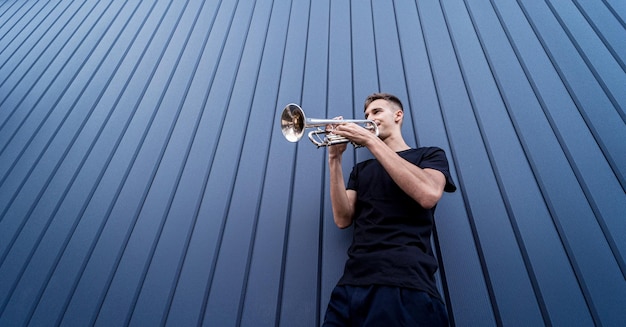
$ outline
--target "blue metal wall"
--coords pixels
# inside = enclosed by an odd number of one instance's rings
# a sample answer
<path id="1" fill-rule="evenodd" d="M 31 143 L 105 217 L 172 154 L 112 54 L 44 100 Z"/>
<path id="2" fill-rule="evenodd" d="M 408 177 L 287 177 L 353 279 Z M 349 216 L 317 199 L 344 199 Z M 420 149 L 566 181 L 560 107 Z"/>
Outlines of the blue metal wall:
<path id="1" fill-rule="evenodd" d="M 436 245 L 442 264 L 438 280 L 455 326 L 626 326 L 626 2 L 619 0 L 373 0 L 307 1 L 249 0 L 111 1 L 0 1 L 0 325 L 136 326 L 314 326 L 320 323 L 331 290 L 342 271 L 351 230 L 338 230 L 332 223 L 325 152 L 304 141 L 294 145 L 282 139 L 277 118 L 287 102 L 301 103 L 309 117 L 361 117 L 363 97 L 378 90 L 399 94 L 407 108 L 404 136 L 413 145 L 444 147 L 460 191 L 445 195 L 438 207 Z M 366 149 L 348 150 L 344 169 L 369 156 Z"/>

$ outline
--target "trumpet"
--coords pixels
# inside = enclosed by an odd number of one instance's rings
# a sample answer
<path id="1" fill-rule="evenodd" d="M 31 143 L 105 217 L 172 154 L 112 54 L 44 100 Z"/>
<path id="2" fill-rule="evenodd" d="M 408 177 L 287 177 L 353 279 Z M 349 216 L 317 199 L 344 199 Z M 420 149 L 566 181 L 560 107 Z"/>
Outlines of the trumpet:
<path id="1" fill-rule="evenodd" d="M 322 127 L 328 125 L 351 123 L 355 123 L 373 132 L 378 136 L 378 128 L 375 122 L 371 120 L 352 120 L 330 119 L 324 119 L 306 118 L 303 110 L 298 104 L 288 104 L 284 109 L 281 116 L 281 130 L 286 139 L 290 142 L 298 142 L 302 137 L 306 128 L 315 128 L 315 130 L 309 132 L 308 137 L 318 148 L 322 147 L 351 142 L 355 148 L 361 147 L 362 145 L 357 144 L 344 137 L 336 135 Z"/>

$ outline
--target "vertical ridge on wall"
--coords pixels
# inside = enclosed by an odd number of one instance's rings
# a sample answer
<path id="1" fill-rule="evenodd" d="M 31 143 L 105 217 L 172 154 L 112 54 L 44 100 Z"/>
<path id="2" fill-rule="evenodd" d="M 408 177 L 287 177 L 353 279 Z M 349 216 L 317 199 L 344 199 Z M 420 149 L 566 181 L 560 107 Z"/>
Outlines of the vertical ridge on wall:
<path id="1" fill-rule="evenodd" d="M 332 222 L 326 151 L 303 140 L 295 145 L 285 141 L 276 123 L 285 104 L 300 103 L 309 118 L 362 118 L 362 102 L 368 94 L 379 91 L 397 94 L 405 104 L 404 137 L 411 146 L 438 146 L 446 151 L 458 192 L 444 195 L 438 205 L 433 246 L 441 267 L 435 278 L 454 326 L 620 326 L 625 324 L 626 278 L 626 92 L 626 6 L 619 0 L 462 0 L 418 1 L 203 0 L 103 1 L 0 0 L 0 325 L 320 326 L 331 292 L 342 273 L 353 229 L 339 230 Z M 346 179 L 354 163 L 373 157 L 367 149 L 347 147 L 342 164 Z"/>
<path id="2" fill-rule="evenodd" d="M 129 252 L 137 256 L 134 264 L 141 264 L 141 252 L 151 245 L 149 241 L 135 247 L 131 247 L 137 234 L 141 232 L 141 212 L 157 172 L 158 163 L 138 173 L 140 163 L 158 162 L 162 159 L 164 148 L 157 142 L 167 138 L 172 129 L 162 125 L 164 133 L 157 135 L 154 128 L 160 125 L 164 115 L 171 115 L 168 121 L 176 122 L 177 111 L 154 110 L 143 113 L 150 106 L 144 102 L 153 91 L 161 94 L 149 100 L 158 108 L 165 104 L 167 91 L 171 83 L 173 71 L 159 64 L 165 60 L 177 57 L 183 49 L 167 48 L 171 44 L 177 44 L 174 37 L 189 1 L 172 7 L 168 14 L 172 15 L 169 20 L 163 20 L 167 15 L 162 16 L 160 22 L 167 22 L 159 27 L 165 29 L 161 51 L 148 75 L 148 82 L 142 89 L 134 106 L 133 119 L 126 127 L 122 136 L 119 150 L 126 151 L 130 160 L 122 172 L 120 183 L 109 190 L 103 190 L 111 199 L 98 234 L 98 240 L 90 250 L 90 258 L 81 269 L 80 280 L 73 290 L 73 298 L 79 297 L 99 289 L 100 296 L 89 301 L 69 301 L 61 322 L 66 324 L 74 312 L 89 312 L 81 316 L 86 320 L 74 322 L 89 324 L 100 323 L 108 309 L 109 299 L 120 300 L 115 303 L 130 309 L 129 300 L 134 301 L 135 292 L 132 287 L 127 289 L 129 293 L 123 300 L 116 295 L 117 277 L 123 272 L 127 277 L 127 282 L 136 281 L 135 265 L 123 265 Z M 128 321 L 129 313 L 119 308 L 114 315 L 106 316 L 106 319 Z M 119 224 L 127 228 L 122 232 L 111 230 L 112 224 Z M 102 244 L 109 242 L 117 247 L 105 249 Z M 145 151 L 148 146 L 154 150 L 147 156 Z M 116 152 L 109 164 L 116 164 Z M 102 259 L 98 262 L 91 260 L 95 255 Z M 134 127 L 141 120 L 140 125 Z M 102 275 L 101 271 L 108 272 Z M 107 171 L 112 167 L 108 165 Z"/>
<path id="3" fill-rule="evenodd" d="M 502 89 L 506 88 L 503 86 L 498 87 Z M 510 117 L 513 117 L 514 122 L 515 120 L 515 115 L 514 115 Z M 515 48 L 516 47 L 513 47 L 513 51 Z M 519 127 L 518 128 L 518 129 L 522 127 L 521 126 Z M 496 10 L 496 14 L 498 14 L 497 12 Z M 488 48 L 486 47 L 482 46 L 485 48 Z M 531 158 L 531 162 L 532 164 L 532 160 Z M 504 95 L 505 97 L 507 96 L 505 95 Z M 529 151 L 527 150 L 526 150 L 527 152 Z"/>
<path id="4" fill-rule="evenodd" d="M 607 95 L 605 88 L 601 91 L 597 89 L 596 85 L 584 85 L 588 87 L 592 86 L 593 97 L 585 97 L 588 93 L 574 90 L 577 86 L 582 88 L 582 85 L 572 85 L 567 78 L 568 72 L 577 72 L 592 76 L 586 76 L 590 80 L 595 80 L 602 84 L 602 82 L 594 73 L 593 68 L 588 72 L 581 68 L 586 66 L 591 67 L 585 61 L 584 53 L 577 50 L 572 50 L 578 53 L 582 53 L 581 58 L 586 65 L 580 64 L 576 66 L 570 65 L 562 68 L 561 64 L 569 64 L 568 60 L 560 60 L 553 54 L 541 33 L 537 31 L 536 24 L 530 15 L 526 6 L 521 5 L 521 8 L 530 23 L 548 55 L 559 73 L 564 84 L 568 89 L 576 105 L 585 119 L 589 129 L 593 133 L 595 138 L 618 178 L 624 189 L 624 177 L 623 168 L 615 164 L 621 160 L 612 156 L 622 156 L 623 151 L 623 142 L 612 142 L 617 140 L 611 137 L 609 131 L 619 129 L 619 125 L 623 126 L 624 118 L 620 120 L 613 116 L 615 113 L 607 111 L 610 108 L 615 108 L 619 111 L 620 106 L 609 105 L 610 99 L 602 95 Z M 563 58 L 570 55 L 572 51 L 565 53 L 559 53 Z M 585 108 L 594 108 L 597 112 L 585 110 Z M 536 11 L 535 19 L 542 17 Z M 616 146 L 615 151 L 612 151 L 611 146 Z M 567 36 L 567 30 L 563 31 Z M 603 122 L 608 125 L 602 126 Z M 600 120 L 602 114 L 604 119 Z M 556 38 L 553 42 L 557 43 Z M 566 47 L 570 45 L 562 45 Z M 572 46 L 576 49 L 576 45 Z"/>
<path id="5" fill-rule="evenodd" d="M 540 313 L 541 319 L 537 319 L 537 325 L 541 320 L 546 326 L 550 324 L 549 317 L 542 294 L 537 282 L 535 274 L 530 263 L 529 256 L 518 226 L 516 220 L 517 218 L 513 210 L 504 187 L 503 179 L 499 172 L 496 162 L 495 155 L 490 146 L 489 139 L 486 134 L 484 124 L 481 120 L 476 108 L 478 102 L 470 92 L 467 95 L 472 118 L 476 120 L 477 127 L 481 142 L 485 145 L 485 152 L 488 163 L 494 173 L 494 177 L 497 191 L 503 202 L 503 208 L 511 228 L 516 244 L 519 249 L 520 255 L 528 275 L 530 286 L 535 296 Z M 460 17 L 454 16 L 457 11 L 467 11 L 469 21 L 469 25 L 476 34 L 476 25 L 466 2 L 459 4 L 459 9 L 448 8 L 440 1 L 446 29 L 450 35 L 452 47 L 456 61 L 460 63 L 460 77 L 465 90 L 471 90 L 471 85 L 468 80 L 466 69 L 462 64 L 462 58 L 459 52 L 459 48 L 470 48 L 470 46 L 463 47 L 462 41 L 456 41 L 464 38 L 455 37 L 452 33 L 451 22 L 458 21 Z M 492 281 L 489 275 L 489 271 L 480 242 L 480 235 L 477 228 L 475 220 L 477 218 L 470 214 L 469 217 L 472 222 L 472 228 L 473 234 L 477 242 L 476 246 L 481 258 L 482 268 L 484 272 L 489 292 L 492 302 L 496 324 L 502 325 L 503 323 L 496 295 L 492 286 Z M 489 74 L 493 74 L 492 70 Z"/>
<path id="6" fill-rule="evenodd" d="M 588 185 L 590 178 L 585 178 L 584 171 L 577 167 L 577 163 L 584 163 L 584 161 L 579 159 L 570 158 L 571 165 L 587 198 L 605 237 L 606 238 L 624 277 L 626 272 L 624 262 L 624 256 L 619 252 L 623 251 L 623 244 L 621 245 L 622 250 L 619 249 L 620 245 L 618 244 L 607 226 L 607 222 L 611 223 L 610 219 L 621 215 L 616 211 L 612 213 L 602 213 L 599 208 L 605 206 L 599 206 L 597 201 L 605 201 L 607 197 L 605 196 L 606 190 L 602 191 L 598 189 L 594 192 L 598 194 L 603 194 L 603 196 L 594 196 L 593 184 Z M 613 169 L 612 169 L 621 185 L 621 193 L 624 192 L 624 185 L 622 173 L 614 165 L 615 160 L 611 156 L 611 151 L 606 148 L 606 146 L 601 139 L 598 139 L 598 143 L 602 148 L 606 158 Z M 611 96 L 604 86 L 602 79 L 597 76 L 597 73 L 593 73 L 603 90 L 610 101 Z M 617 124 L 612 127 L 617 129 L 619 125 L 623 126 L 623 120 L 620 125 L 619 119 L 618 117 L 608 119 Z M 559 134 L 559 130 L 565 130 L 554 127 L 555 132 L 561 143 L 566 143 Z M 584 59 L 592 72 L 594 71 L 588 60 Z M 565 152 L 568 157 L 572 156 L 565 145 Z M 558 120 L 550 118 L 551 124 L 555 124 Z M 613 103 L 616 109 L 620 109 L 620 105 Z M 594 122 L 588 122 L 587 126 L 593 126 Z M 571 148 L 574 149 L 578 148 L 578 143 Z M 580 108 L 584 105 L 581 103 L 576 104 Z M 589 127 L 592 132 L 596 128 Z M 584 58 L 583 52 L 578 50 Z M 602 99 L 602 96 L 598 96 L 597 99 Z M 585 120 L 589 119 L 584 114 Z M 620 192 L 617 188 L 614 192 Z M 623 147 L 623 143 L 618 146 Z M 618 81 L 617 85 L 622 84 Z M 603 184 L 602 188 L 607 187 Z M 613 71 L 619 71 L 619 67 L 618 69 Z M 609 126 L 606 131 L 611 128 Z M 607 217 L 608 221 L 603 217 Z M 577 50 L 580 47 L 576 46 Z M 605 133 L 607 136 L 609 133 Z M 566 32 L 568 31 L 564 28 Z M 599 122 L 595 124 L 600 124 Z M 601 138 L 601 136 L 596 137 Z"/>
<path id="7" fill-rule="evenodd" d="M 77 178 L 81 169 L 85 164 L 89 165 L 88 157 L 94 148 L 95 143 L 91 143 L 88 149 L 87 153 L 80 162 L 80 163 L 70 182 L 63 193 L 63 195 L 59 203 L 55 208 L 52 216 L 60 212 L 63 215 L 69 215 L 69 212 L 67 210 L 67 206 L 63 206 L 60 204 L 64 203 L 66 198 L 71 197 L 70 187 L 76 182 L 81 180 Z M 109 111 L 106 115 L 104 122 L 101 127 L 97 128 L 97 133 L 95 139 L 97 140 L 102 134 L 104 127 L 110 119 L 112 116 L 113 112 Z M 101 99 L 103 99 L 104 92 L 111 83 L 113 75 L 106 81 L 105 86 L 106 86 L 98 96 L 98 100 L 94 104 L 91 110 L 93 111 L 96 107 L 96 103 Z M 79 226 L 79 222 L 77 219 L 76 222 L 72 224 L 72 228 L 69 235 L 73 235 Z M 122 64 L 121 60 L 115 65 L 114 72 L 117 72 Z M 52 267 L 57 267 L 62 257 L 58 256 Z M 49 285 L 44 289 L 50 290 L 50 285 L 51 277 L 48 278 L 44 285 Z M 122 58 L 125 58 L 129 51 L 131 46 L 128 46 L 124 51 Z M 64 242 L 63 249 L 67 249 L 69 240 L 71 239 L 67 238 Z M 91 198 L 96 189 L 94 188 L 89 192 L 87 192 L 89 198 Z M 150 15 L 146 15 L 140 27 L 144 25 L 149 16 Z M 134 34 L 132 41 L 136 40 L 139 34 L 138 32 Z M 103 177 L 104 171 L 101 172 L 98 177 L 99 180 Z M 43 290 L 39 295 L 39 299 L 38 302 L 41 302 Z M 81 210 L 83 213 L 86 208 L 86 203 Z M 150 13 L 154 8 L 153 4 L 148 13 Z M 109 159 L 105 162 L 110 162 L 111 158 L 109 155 Z M 132 13 L 136 12 L 137 6 Z M 45 305 L 40 305 L 39 307 L 45 307 Z M 61 253 L 65 252 L 67 250 L 62 250 Z M 43 304 L 50 301 L 43 301 Z M 35 312 L 35 317 L 37 317 L 37 312 Z M 107 52 L 107 55 L 112 53 L 111 52 Z M 116 37 L 116 40 L 119 40 L 119 37 Z M 119 96 L 116 101 L 119 101 Z M 108 50 L 111 51 L 112 47 Z M 69 244 L 71 248 L 71 243 L 69 243 Z M 43 299 L 47 299 L 44 296 Z M 124 24 L 128 24 L 129 20 L 128 22 Z M 48 311 L 48 316 L 50 313 Z"/>
<path id="8" fill-rule="evenodd" d="M 425 51 L 429 70 L 432 80 L 436 103 L 431 104 L 441 109 L 440 116 L 443 133 L 447 139 L 448 145 L 443 148 L 447 151 L 452 166 L 459 166 L 458 162 L 457 145 L 451 131 L 451 122 L 443 110 L 446 105 L 446 91 L 456 89 L 456 87 L 442 86 L 437 82 L 438 78 L 436 72 L 444 66 L 437 66 L 437 61 L 444 51 L 437 47 L 439 40 L 453 40 L 454 36 L 450 32 L 445 13 L 442 6 L 427 6 L 416 1 L 417 13 L 423 34 Z M 502 320 L 498 303 L 495 299 L 492 278 L 489 273 L 488 265 L 485 259 L 484 247 L 478 235 L 475 215 L 472 209 L 466 191 L 461 191 L 462 204 L 465 208 L 468 232 L 472 239 L 472 251 L 476 261 L 474 269 L 478 273 L 470 277 L 479 278 L 470 282 L 479 282 L 482 287 L 479 293 L 474 290 L 477 302 L 481 304 L 479 308 L 474 308 L 466 310 L 473 312 L 469 315 L 482 321 L 502 325 Z M 463 173 L 457 170 L 455 180 L 459 190 L 466 190 Z M 453 316 L 452 320 L 457 323 L 463 320 L 463 317 Z M 438 26 L 428 19 L 435 18 L 441 19 Z M 457 307 L 451 299 L 449 306 L 452 311 Z M 442 259 L 446 257 L 445 249 L 439 249 Z M 437 219 L 437 230 L 441 231 L 441 221 Z M 450 64 L 458 60 L 452 50 L 451 52 L 453 60 Z M 436 34 L 439 31 L 445 31 L 445 36 Z M 453 298 L 455 296 L 448 293 L 446 298 Z M 448 292 L 452 291 L 452 287 L 446 285 Z M 449 274 L 447 280 L 453 279 Z M 444 146 L 444 144 L 437 144 L 437 146 Z M 442 270 L 446 270 L 445 263 Z M 417 106 L 417 101 L 412 107 Z"/>
<path id="9" fill-rule="evenodd" d="M 510 33 L 507 28 L 503 23 L 502 17 L 496 6 L 492 2 L 495 12 L 506 35 L 508 40 L 512 44 L 512 48 L 521 64 L 525 74 L 530 82 L 532 80 L 523 62 L 520 58 L 519 52 L 516 48 L 514 42 L 511 42 L 511 38 Z M 535 286 L 534 289 L 538 294 L 538 298 L 541 300 L 540 303 L 544 317 L 544 321 L 547 325 L 551 325 L 553 322 L 549 320 L 549 316 L 546 315 L 546 308 L 540 290 Z M 537 96 L 541 107 L 547 118 L 550 115 L 546 112 L 545 103 L 537 91 L 535 85 L 531 82 L 531 86 L 534 92 Z M 570 252 L 571 250 L 566 239 L 561 240 L 565 245 L 566 251 Z M 557 229 L 561 235 L 565 235 L 562 228 L 557 222 Z M 551 119 L 548 119 L 550 125 L 553 130 L 558 133 L 558 129 L 555 129 Z M 577 267 L 577 263 L 573 262 L 574 270 L 578 275 L 580 273 Z M 590 307 L 591 316 L 595 318 L 596 316 L 594 308 Z M 582 286 L 584 295 L 588 295 L 584 286 Z M 590 305 L 589 299 L 586 298 L 587 305 Z M 528 261 L 528 267 L 532 267 Z M 534 286 L 536 283 L 535 278 L 532 279 L 535 281 Z M 562 142 L 560 142 L 562 148 Z"/>
<path id="10" fill-rule="evenodd" d="M 172 248 L 180 251 L 182 258 L 186 256 L 190 240 L 189 228 L 168 232 L 168 225 L 172 222 L 167 217 L 177 210 L 177 195 L 184 181 L 184 167 L 188 164 L 194 141 L 180 147 L 183 149 L 182 159 L 172 187 L 174 191 L 169 195 L 159 232 L 158 242 L 152 246 L 149 263 L 143 272 L 143 279 L 140 290 L 136 293 L 130 322 L 137 321 L 152 325 L 162 324 L 167 321 L 174 296 L 174 292 L 165 288 L 150 286 L 155 285 L 165 285 L 170 284 L 177 285 L 184 259 L 172 258 L 164 257 L 161 250 L 162 244 L 169 244 Z M 185 85 L 182 99 L 177 110 L 181 110 L 193 91 L 193 82 L 200 71 L 201 61 L 206 49 L 210 34 L 195 36 L 201 40 L 197 55 L 191 60 L 193 64 L 190 68 L 190 77 Z M 203 2 L 194 17 L 192 26 L 197 26 L 202 13 L 208 14 L 208 30 L 212 30 L 218 12 L 219 11 Z M 206 98 L 204 98 L 198 110 L 189 117 L 190 121 L 183 126 L 193 126 L 187 137 L 192 140 L 196 137 L 199 127 L 200 118 L 204 113 Z M 152 271 L 157 267 L 170 260 L 175 269 L 164 269 L 157 277 Z M 188 224 L 195 227 L 197 215 L 189 216 Z M 186 49 L 190 44 L 190 37 L 198 28 L 194 28 L 185 40 Z M 167 144 L 169 148 L 176 139 L 176 133 Z M 156 307 L 158 312 L 163 312 L 160 316 L 153 313 Z M 180 53 L 177 62 L 181 61 L 184 54 Z M 182 244 L 174 240 L 183 239 Z M 182 136 L 186 136 L 183 131 L 178 133 Z M 219 9 L 221 3 L 214 5 Z M 157 303 L 154 299 L 161 299 Z M 213 9 L 213 13 L 207 12 Z M 183 123 L 177 121 L 177 125 Z M 184 114 L 181 119 L 185 118 Z M 192 209 L 197 212 L 196 208 Z"/>
<path id="11" fill-rule="evenodd" d="M 26 217 L 34 215 L 36 217 L 40 216 L 43 214 L 36 210 L 35 208 L 39 207 L 42 202 L 42 196 L 45 201 L 44 190 L 51 188 L 53 185 L 52 176 L 60 169 L 61 161 L 59 161 L 54 168 L 52 175 L 46 180 L 45 185 L 37 196 L 36 200 L 27 213 Z M 47 241 L 43 238 L 44 232 L 50 229 L 51 223 L 50 219 L 48 219 L 45 225 L 44 231 L 38 237 L 36 243 L 38 247 L 41 242 Z M 34 252 L 36 247 L 32 248 L 26 262 L 32 261 L 32 259 L 35 254 Z M 80 124 L 79 131 L 82 130 L 86 123 L 87 119 L 86 117 Z M 78 133 L 73 136 L 70 144 L 74 144 L 77 139 Z M 67 187 L 62 193 L 61 199 L 63 199 L 67 193 Z M 94 110 L 93 106 L 89 111 L 87 117 L 91 116 Z M 54 135 L 58 135 L 61 125 L 55 130 Z M 53 192 L 49 192 L 45 194 L 49 198 L 51 194 L 58 193 L 55 191 Z M 78 101 L 78 99 L 72 103 L 71 108 L 75 107 Z M 20 274 L 24 273 L 26 266 L 25 264 L 21 269 Z M 69 149 L 69 146 L 67 151 L 63 152 L 63 156 L 67 157 Z M 83 86 L 80 93 L 81 95 L 86 90 Z M 94 75 L 93 74 L 89 77 L 89 81 L 93 80 Z M 50 145 L 51 139 L 46 145 L 46 150 Z M 55 208 L 55 212 L 59 207 L 61 200 Z M 69 120 L 68 119 L 69 112 L 64 120 L 65 121 Z M 37 162 L 39 162 L 42 156 L 38 156 Z M 13 291 L 17 285 L 18 284 L 13 284 Z M 117 16 L 120 12 L 121 8 L 116 13 Z M 109 47 L 107 54 L 112 50 Z M 90 51 L 93 55 L 94 48 Z M 60 99 L 56 101 L 59 103 Z M 102 38 L 98 39 L 102 41 Z"/>
<path id="12" fill-rule="evenodd" d="M 264 209 L 273 198 L 269 192 L 262 192 L 267 187 L 272 190 L 272 183 L 277 182 L 271 177 L 270 168 L 274 157 L 270 156 L 271 151 L 261 151 L 249 142 L 245 143 L 250 148 L 248 161 L 252 162 L 258 153 L 264 153 L 265 158 L 262 175 L 258 182 L 259 195 L 257 201 L 255 215 L 255 232 L 249 260 L 249 268 L 250 274 L 246 276 L 245 301 L 240 309 L 241 313 L 240 321 L 242 325 L 271 325 L 281 315 L 282 289 L 282 281 L 284 274 L 284 258 L 286 249 L 284 244 L 278 253 L 272 253 L 272 247 L 267 245 L 281 240 L 285 245 L 283 237 L 272 237 L 271 228 L 268 224 L 269 218 Z M 279 85 L 283 80 L 284 61 L 287 41 L 287 32 L 292 23 L 291 17 L 292 4 L 281 6 L 273 0 L 273 6 L 267 33 L 267 42 L 263 52 L 259 83 L 255 89 L 255 104 L 262 104 L 273 103 L 272 109 L 280 107 L 278 95 L 264 92 L 269 87 L 262 82 L 268 82 L 272 85 Z M 256 110 L 256 118 L 250 120 L 260 125 L 271 124 L 276 113 L 268 115 L 266 110 Z M 263 279 L 264 273 L 275 271 L 277 278 Z M 261 133 L 264 129 L 254 128 L 255 133 L 267 139 L 268 132 Z M 264 148 L 277 149 L 270 138 Z M 288 17 L 286 24 L 281 24 L 280 18 L 284 16 Z M 273 64 L 280 67 L 277 72 L 272 71 Z M 278 287 L 272 287 L 273 283 L 278 283 Z M 292 194 L 290 189 L 286 194 Z M 271 298 L 276 293 L 276 299 Z M 287 213 L 292 209 L 287 208 Z M 266 258 L 266 261 L 258 258 Z M 279 264 L 273 265 L 274 261 Z"/>
<path id="13" fill-rule="evenodd" d="M 568 159 L 576 177 L 578 179 L 582 189 L 590 203 L 592 209 L 601 229 L 611 248 L 614 253 L 615 258 L 623 273 L 626 278 L 626 265 L 618 247 L 606 224 L 590 189 L 586 184 L 584 176 L 577 164 L 581 160 L 576 160 L 568 149 L 567 143 L 559 131 L 559 129 L 556 124 L 557 120 L 552 117 L 546 107 L 545 102 L 539 95 L 542 107 L 548 118 L 553 130 L 554 130 L 557 138 L 562 145 L 563 150 Z M 621 181 L 623 191 L 624 189 L 623 178 L 620 178 L 621 173 L 614 169 L 616 175 Z M 602 86 L 608 98 L 612 98 L 610 94 L 603 85 Z M 604 85 L 602 79 L 598 78 L 597 73 L 594 74 L 599 83 Z M 592 71 L 593 70 L 592 66 L 586 58 L 585 61 Z M 616 106 L 614 107 L 619 108 L 620 106 L 612 100 L 610 101 Z M 576 47 L 584 58 L 584 52 L 580 51 L 579 46 Z M 570 33 L 567 33 L 571 40 L 575 43 L 574 39 L 571 37 Z M 550 7 L 553 13 L 558 17 L 551 5 Z M 534 92 L 540 94 L 539 89 Z M 559 18 L 559 20 L 562 26 L 564 25 Z M 609 163 L 611 162 L 610 158 L 606 158 L 609 159 Z M 523 59 L 519 61 L 523 63 Z M 532 80 L 530 76 L 528 80 Z M 564 26 L 564 30 L 567 31 L 567 30 Z"/>

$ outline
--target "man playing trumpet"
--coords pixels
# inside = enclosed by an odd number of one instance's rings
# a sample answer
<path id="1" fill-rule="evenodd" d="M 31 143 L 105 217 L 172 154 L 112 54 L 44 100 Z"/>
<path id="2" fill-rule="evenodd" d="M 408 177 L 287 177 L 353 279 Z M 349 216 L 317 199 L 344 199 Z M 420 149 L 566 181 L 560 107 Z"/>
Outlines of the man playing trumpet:
<path id="1" fill-rule="evenodd" d="M 378 128 L 379 136 L 354 123 L 336 124 L 332 126 L 332 133 L 346 138 L 355 144 L 367 147 L 375 158 L 357 164 L 353 168 L 346 187 L 341 162 L 346 143 L 327 147 L 330 173 L 330 195 L 335 223 L 340 229 L 354 225 L 353 237 L 343 275 L 332 293 L 323 326 L 448 326 L 448 318 L 444 304 L 436 287 L 434 275 L 438 267 L 430 242 L 436 205 L 444 192 L 454 192 L 456 188 L 450 175 L 447 159 L 443 150 L 435 147 L 410 148 L 404 140 L 401 131 L 404 113 L 401 101 L 396 96 L 385 93 L 375 93 L 366 98 L 364 108 L 365 118 L 374 121 Z"/>

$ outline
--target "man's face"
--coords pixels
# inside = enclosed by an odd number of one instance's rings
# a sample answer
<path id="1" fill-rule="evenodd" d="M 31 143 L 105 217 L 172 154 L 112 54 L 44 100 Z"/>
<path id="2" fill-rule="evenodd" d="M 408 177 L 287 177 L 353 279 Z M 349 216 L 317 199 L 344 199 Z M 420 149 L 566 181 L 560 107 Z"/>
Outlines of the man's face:
<path id="1" fill-rule="evenodd" d="M 371 120 L 375 122 L 379 128 L 379 132 L 381 137 L 391 132 L 399 122 L 400 117 L 399 110 L 394 104 L 386 100 L 382 99 L 378 99 L 370 103 L 365 110 L 365 119 Z"/>

